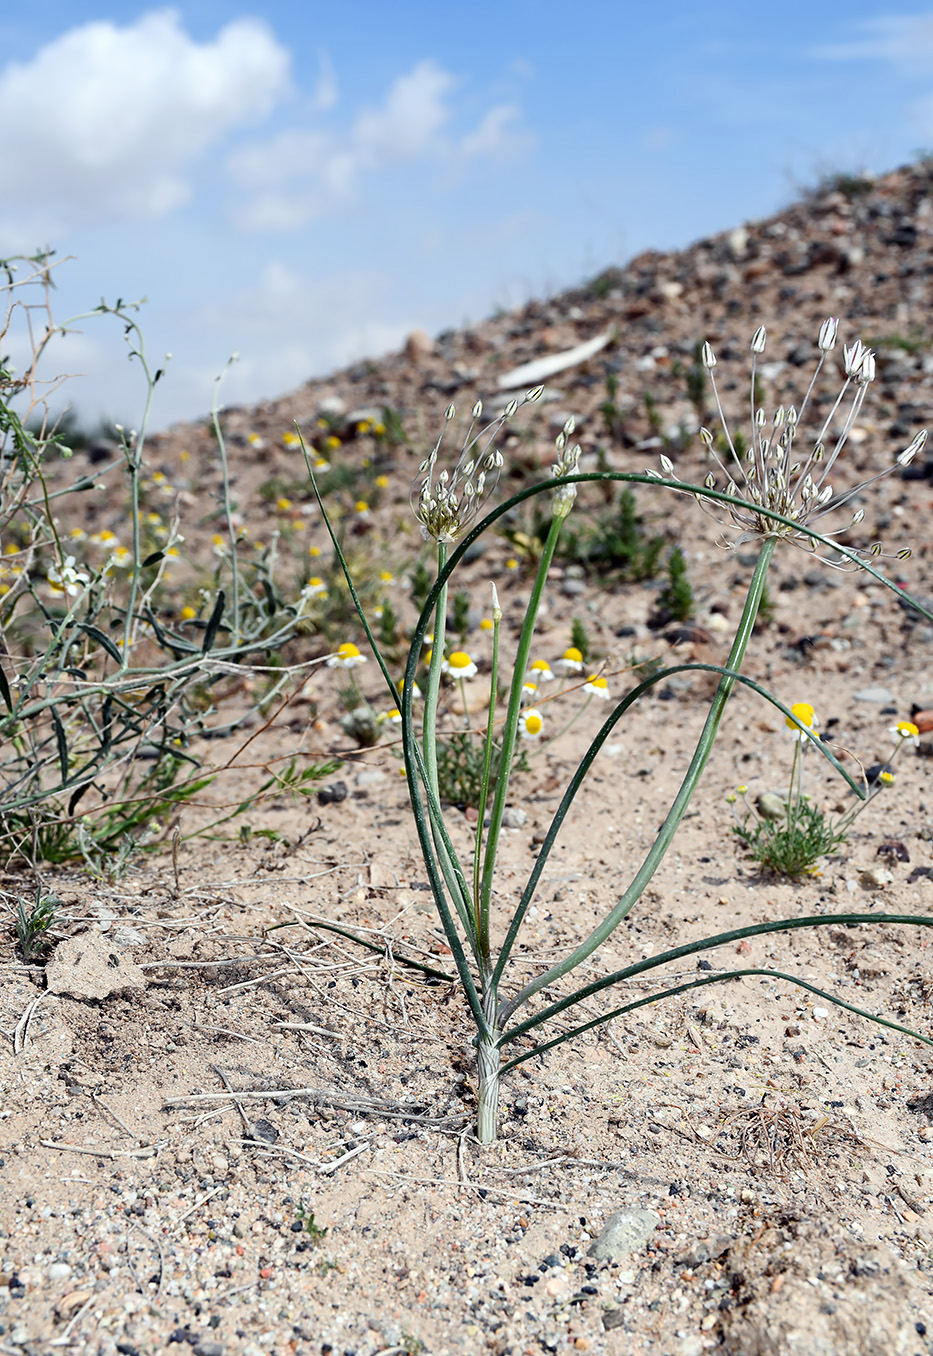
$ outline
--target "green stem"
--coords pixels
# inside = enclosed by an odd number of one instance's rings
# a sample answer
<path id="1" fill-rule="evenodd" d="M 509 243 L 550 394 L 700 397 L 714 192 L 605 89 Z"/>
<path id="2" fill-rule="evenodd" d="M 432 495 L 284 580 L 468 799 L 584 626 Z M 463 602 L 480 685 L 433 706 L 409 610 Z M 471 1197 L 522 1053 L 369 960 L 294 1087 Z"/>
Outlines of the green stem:
<path id="1" fill-rule="evenodd" d="M 655 841 L 627 890 L 611 912 L 570 955 L 526 985 L 502 1010 L 500 1018 L 503 1023 L 536 993 L 563 977 L 578 966 L 602 945 L 626 916 L 641 895 L 663 859 L 687 808 L 708 760 L 720 724 L 736 678 L 722 676 L 689 767 L 676 797 Z M 776 538 L 766 538 L 762 544 L 739 625 L 726 666 L 730 670 L 740 669 L 752 633 L 767 573 L 776 544 Z"/>
<path id="2" fill-rule="evenodd" d="M 230 493 L 229 472 L 226 448 L 219 417 L 220 410 L 219 399 L 221 385 L 227 372 L 234 361 L 235 357 L 228 360 L 223 372 L 216 378 L 211 413 L 211 420 L 219 451 L 222 479 L 223 504 L 230 547 L 230 560 L 232 580 L 232 630 L 235 643 L 240 640 L 240 584 L 238 568 L 238 553 L 236 529 L 233 520 Z"/>
<path id="3" fill-rule="evenodd" d="M 497 699 L 501 610 L 496 599 L 493 611 L 493 640 L 489 702 L 484 746 L 483 767 L 474 850 L 473 873 L 473 905 L 476 922 L 478 950 L 481 964 L 486 965 L 490 959 L 489 922 L 489 911 L 482 908 L 480 887 L 481 871 L 481 860 L 485 815 L 491 774 L 494 743 L 494 728 Z"/>
<path id="4" fill-rule="evenodd" d="M 499 838 L 506 804 L 520 712 L 524 676 L 527 669 L 534 630 L 544 588 L 564 518 L 554 515 L 542 553 L 524 620 L 515 659 L 508 708 L 502 736 L 495 791 L 483 866 L 481 885 L 481 915 L 488 919 Z"/>

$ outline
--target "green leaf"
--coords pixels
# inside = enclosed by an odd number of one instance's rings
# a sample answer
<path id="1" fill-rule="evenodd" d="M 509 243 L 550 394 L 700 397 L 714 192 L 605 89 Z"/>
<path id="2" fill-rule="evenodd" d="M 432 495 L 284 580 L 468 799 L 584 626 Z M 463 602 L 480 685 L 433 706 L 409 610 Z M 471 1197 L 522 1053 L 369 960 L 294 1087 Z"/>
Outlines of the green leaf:
<path id="1" fill-rule="evenodd" d="M 225 593 L 221 590 L 218 594 L 213 610 L 207 624 L 201 650 L 203 654 L 207 654 L 211 649 L 222 619 L 225 602 Z"/>
<path id="2" fill-rule="evenodd" d="M 100 644 L 106 651 L 118 664 L 122 663 L 122 656 L 120 650 L 109 636 L 99 628 L 89 623 L 80 623 L 81 629 Z"/>
<path id="3" fill-rule="evenodd" d="M 7 707 L 8 711 L 12 712 L 12 704 L 10 688 L 3 668 L 0 665 L 0 695 Z"/>
<path id="4" fill-rule="evenodd" d="M 68 779 L 68 767 L 69 763 L 67 741 L 63 724 L 56 710 L 53 706 L 50 710 L 54 726 L 58 751 L 62 784 L 66 783 Z"/>
<path id="5" fill-rule="evenodd" d="M 141 568 L 147 568 L 156 565 L 164 559 L 165 555 L 163 551 L 159 550 L 147 556 L 142 562 Z"/>

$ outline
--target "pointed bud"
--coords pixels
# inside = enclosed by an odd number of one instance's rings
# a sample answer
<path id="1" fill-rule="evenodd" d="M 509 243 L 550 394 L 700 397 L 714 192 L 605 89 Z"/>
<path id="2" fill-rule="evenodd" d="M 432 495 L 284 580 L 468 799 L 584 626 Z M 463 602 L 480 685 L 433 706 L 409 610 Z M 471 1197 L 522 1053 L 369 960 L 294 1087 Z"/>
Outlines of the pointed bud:
<path id="1" fill-rule="evenodd" d="M 712 473 L 709 473 L 705 479 L 704 483 L 706 488 L 711 489 L 715 488 L 715 478 Z"/>
<path id="2" fill-rule="evenodd" d="M 904 451 L 899 454 L 896 459 L 897 464 L 902 467 L 907 465 L 912 461 L 914 457 L 923 447 L 927 438 L 927 431 L 923 430 L 915 436 L 915 437 Z"/>
<path id="3" fill-rule="evenodd" d="M 874 557 L 880 557 L 883 553 L 883 545 L 880 541 L 872 544 L 868 553 Z"/>
<path id="4" fill-rule="evenodd" d="M 713 442 L 713 435 L 707 428 L 701 427 L 699 431 L 699 436 L 702 443 L 708 448 L 712 446 Z"/>
<path id="5" fill-rule="evenodd" d="M 843 348 L 844 362 L 844 370 L 849 377 L 855 375 L 867 351 L 859 339 L 854 344 Z"/>
<path id="6" fill-rule="evenodd" d="M 475 419 L 479 419 L 482 413 L 483 405 L 481 400 L 477 400 L 472 409 L 472 417 Z"/>
<path id="7" fill-rule="evenodd" d="M 492 583 L 492 610 L 494 622 L 500 622 L 503 615 L 495 583 Z"/>
<path id="8" fill-rule="evenodd" d="M 860 385 L 866 385 L 875 379 L 875 359 L 874 355 L 870 350 L 866 350 L 858 369 L 855 374 L 856 382 Z"/>
<path id="9" fill-rule="evenodd" d="M 766 327 L 762 325 L 757 328 L 753 336 L 750 347 L 753 354 L 758 355 L 764 352 L 766 344 Z"/>
<path id="10" fill-rule="evenodd" d="M 532 402 L 538 400 L 541 396 L 545 389 L 543 385 L 540 385 L 526 392 L 525 401 Z"/>
<path id="11" fill-rule="evenodd" d="M 445 412 L 445 420 L 448 422 L 454 418 L 455 414 L 455 405 L 451 402 L 448 406 Z"/>
<path id="12" fill-rule="evenodd" d="M 514 399 L 509 402 L 505 408 L 504 414 L 507 419 L 512 417 L 516 413 L 518 406 L 518 401 Z"/>
<path id="13" fill-rule="evenodd" d="M 674 473 L 674 467 L 672 462 L 666 455 L 661 455 L 659 458 L 660 464 L 664 472 L 668 477 L 672 477 Z"/>
<path id="14" fill-rule="evenodd" d="M 861 523 L 865 517 L 865 509 L 859 508 L 853 515 L 851 526 L 855 526 Z"/>
<path id="15" fill-rule="evenodd" d="M 819 333 L 818 342 L 819 349 L 824 352 L 830 351 L 835 346 L 838 328 L 838 320 L 834 318 L 828 318 L 822 325 Z"/>
<path id="16" fill-rule="evenodd" d="M 703 366 L 710 370 L 716 365 L 716 359 L 712 349 L 708 342 L 704 342 L 702 349 L 701 360 Z"/>
<path id="17" fill-rule="evenodd" d="M 896 558 L 900 560 L 904 560 L 909 558 L 911 554 L 911 548 L 902 548 L 896 552 Z"/>

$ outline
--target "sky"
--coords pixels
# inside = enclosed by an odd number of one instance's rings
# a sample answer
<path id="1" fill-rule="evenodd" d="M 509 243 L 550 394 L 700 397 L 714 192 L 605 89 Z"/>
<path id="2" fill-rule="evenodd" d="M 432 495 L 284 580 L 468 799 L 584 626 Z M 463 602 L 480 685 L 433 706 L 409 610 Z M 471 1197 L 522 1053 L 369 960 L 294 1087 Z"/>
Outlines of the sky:
<path id="1" fill-rule="evenodd" d="M 0 199 L 0 258 L 51 246 L 59 260 L 53 304 L 57 324 L 107 301 L 147 299 L 139 317 L 152 366 L 173 355 L 157 388 L 150 428 L 208 413 L 216 377 L 237 352 L 222 391 L 227 405 L 269 399 L 359 358 L 390 352 L 416 327 L 432 334 L 561 290 L 649 248 L 666 250 L 779 210 L 824 176 L 838 172 L 884 172 L 933 147 L 933 3 L 787 0 L 773 7 L 729 0 L 647 6 L 640 0 L 472 0 L 469 6 L 398 0 L 187 2 L 164 8 L 120 0 L 45 0 L 40 7 L 5 6 L 0 17 L 0 125 L 5 131 Z M 53 407 L 69 402 L 84 422 L 140 423 L 146 388 L 113 317 L 93 315 L 48 346 L 43 375 L 75 374 L 52 396 Z M 20 314 L 0 346 L 21 367 L 28 351 Z"/>

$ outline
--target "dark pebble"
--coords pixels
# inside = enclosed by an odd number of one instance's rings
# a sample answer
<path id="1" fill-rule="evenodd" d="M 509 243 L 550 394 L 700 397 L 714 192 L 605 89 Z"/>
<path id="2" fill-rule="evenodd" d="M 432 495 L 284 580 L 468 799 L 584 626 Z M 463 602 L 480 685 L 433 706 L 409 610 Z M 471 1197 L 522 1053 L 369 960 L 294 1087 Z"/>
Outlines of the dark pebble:
<path id="1" fill-rule="evenodd" d="M 714 968 L 709 960 L 701 959 L 697 961 L 696 969 L 704 971 L 710 971 Z"/>
<path id="2" fill-rule="evenodd" d="M 221 1344 L 213 1342 L 199 1342 L 193 1347 L 194 1356 L 223 1356 L 223 1348 Z"/>
<path id="3" fill-rule="evenodd" d="M 116 1350 L 126 1356 L 140 1356 L 138 1348 L 128 1341 L 116 1342 Z"/>
<path id="4" fill-rule="evenodd" d="M 340 780 L 322 788 L 318 793 L 318 803 L 322 805 L 341 802 L 347 798 L 348 790 L 345 782 Z"/>
<path id="5" fill-rule="evenodd" d="M 269 1143 L 275 1143 L 280 1138 L 279 1133 L 269 1120 L 261 1118 L 253 1122 L 254 1137 Z"/>
<path id="6" fill-rule="evenodd" d="M 293 1233 L 301 1233 L 304 1228 L 304 1223 L 300 1220 L 294 1221 L 290 1227 Z"/>

